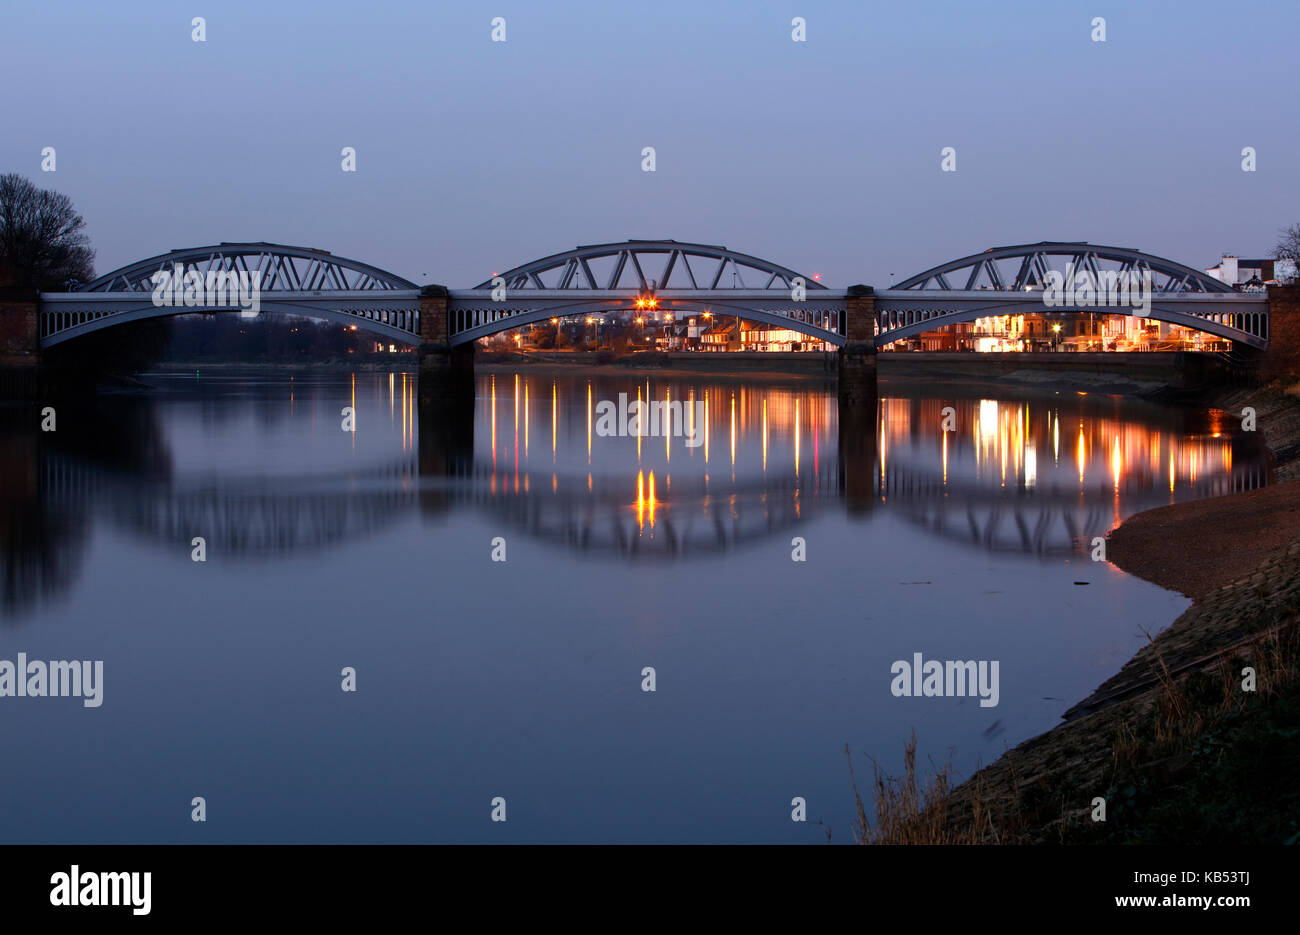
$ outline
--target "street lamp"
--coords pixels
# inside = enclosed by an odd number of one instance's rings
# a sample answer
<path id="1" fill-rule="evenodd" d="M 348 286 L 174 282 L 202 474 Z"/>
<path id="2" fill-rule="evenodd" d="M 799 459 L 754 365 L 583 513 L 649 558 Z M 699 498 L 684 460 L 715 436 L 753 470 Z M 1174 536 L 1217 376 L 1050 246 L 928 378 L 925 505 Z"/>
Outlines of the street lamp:
<path id="1" fill-rule="evenodd" d="M 1054 341 L 1055 349 L 1059 351 L 1060 337 L 1061 326 L 1059 322 L 1052 325 L 1052 330 L 1054 333 Z"/>

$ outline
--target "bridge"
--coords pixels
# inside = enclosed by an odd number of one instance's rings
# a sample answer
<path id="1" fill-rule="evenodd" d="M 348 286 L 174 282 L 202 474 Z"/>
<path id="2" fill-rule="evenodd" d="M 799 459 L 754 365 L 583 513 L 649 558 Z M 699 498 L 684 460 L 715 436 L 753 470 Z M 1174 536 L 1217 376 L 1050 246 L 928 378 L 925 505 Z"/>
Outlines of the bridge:
<path id="1" fill-rule="evenodd" d="M 947 325 L 988 317 L 1048 311 L 1066 314 L 1132 312 L 1132 307 L 1082 303 L 1077 299 L 1047 307 L 1044 298 L 1053 270 L 1068 280 L 1062 269 L 1088 275 L 1090 283 L 1150 282 L 1150 308 L 1142 313 L 1143 318 L 1174 324 L 1261 349 L 1268 346 L 1268 301 L 1263 293 L 1245 293 L 1198 270 L 1132 249 L 1063 242 L 1045 242 L 996 248 L 945 263 L 904 280 L 898 286 L 876 293 L 877 344 L 890 343 Z"/>
<path id="2" fill-rule="evenodd" d="M 881 291 L 863 284 L 835 290 L 793 269 L 721 246 L 659 239 L 580 246 L 512 268 L 467 290 L 417 284 L 379 268 L 318 249 L 266 243 L 229 243 L 172 251 L 117 269 L 71 292 L 41 294 L 35 302 L 0 301 L 0 312 L 29 322 L 29 335 L 0 348 L 0 357 L 26 354 L 37 360 L 42 350 L 120 324 L 170 315 L 248 309 L 247 297 L 233 289 L 239 277 L 257 277 L 257 309 L 342 322 L 386 341 L 419 345 L 422 377 L 455 372 L 478 339 L 547 319 L 643 310 L 686 315 L 707 311 L 791 330 L 841 349 L 841 376 L 854 392 L 873 385 L 876 348 L 932 330 L 985 317 L 1049 312 L 1058 315 L 1137 313 L 1132 305 L 1098 305 L 1095 294 L 1075 293 L 1071 277 L 1086 273 L 1096 283 L 1127 283 L 1130 276 L 1144 277 L 1151 290 L 1140 316 L 1192 329 L 1262 351 L 1269 349 L 1271 313 L 1280 305 L 1300 311 L 1294 288 L 1247 294 L 1190 267 L 1129 248 L 1051 241 L 995 248 L 943 263 Z M 1053 277 L 1068 284 L 1062 302 L 1046 303 Z M 177 285 L 174 294 L 161 288 L 169 279 Z"/>
<path id="3" fill-rule="evenodd" d="M 220 274 L 250 275 L 259 271 L 259 311 L 284 313 L 354 324 L 389 341 L 408 343 L 418 339 L 419 287 L 408 280 L 359 262 L 334 256 L 326 251 L 266 243 L 225 243 L 214 246 L 176 250 L 113 271 L 70 293 L 42 293 L 39 314 L 39 343 L 43 349 L 119 324 L 186 313 L 242 310 L 237 294 L 225 289 L 224 301 L 214 303 L 206 285 Z M 195 284 L 194 302 L 159 304 L 154 300 L 161 282 L 154 277 L 161 272 L 172 278 L 177 267 L 181 269 L 180 281 Z"/>

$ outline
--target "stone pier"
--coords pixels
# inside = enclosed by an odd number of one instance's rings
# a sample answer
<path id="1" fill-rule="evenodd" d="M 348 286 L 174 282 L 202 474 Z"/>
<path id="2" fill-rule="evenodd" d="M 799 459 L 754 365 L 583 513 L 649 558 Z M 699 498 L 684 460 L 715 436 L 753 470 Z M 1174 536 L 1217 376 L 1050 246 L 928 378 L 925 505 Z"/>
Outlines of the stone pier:
<path id="1" fill-rule="evenodd" d="M 449 294 L 445 286 L 431 285 L 421 289 L 419 320 L 420 329 L 419 362 L 419 396 L 425 401 L 460 397 L 473 394 L 474 347 L 472 343 L 451 347 L 449 340 L 448 314 Z"/>
<path id="2" fill-rule="evenodd" d="M 1269 343 L 1262 356 L 1260 367 L 1260 378 L 1263 383 L 1279 379 L 1291 383 L 1300 382 L 1300 283 L 1285 285 L 1269 285 L 1267 291 L 1269 311 Z"/>
<path id="3" fill-rule="evenodd" d="M 0 287 L 0 399 L 34 400 L 38 394 L 40 360 L 38 307 L 40 295 L 34 290 L 10 286 Z"/>
<path id="4" fill-rule="evenodd" d="M 877 377 L 875 331 L 875 298 L 872 286 L 856 285 L 849 288 L 846 300 L 845 327 L 846 344 L 839 352 L 839 396 L 841 407 L 854 409 L 873 405 L 877 397 Z"/>

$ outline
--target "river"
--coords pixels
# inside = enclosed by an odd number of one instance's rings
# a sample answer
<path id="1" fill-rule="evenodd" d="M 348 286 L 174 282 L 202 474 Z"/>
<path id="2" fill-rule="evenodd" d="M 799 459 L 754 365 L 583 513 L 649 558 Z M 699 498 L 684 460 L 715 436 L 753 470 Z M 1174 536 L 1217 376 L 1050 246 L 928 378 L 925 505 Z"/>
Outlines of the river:
<path id="1" fill-rule="evenodd" d="M 4 779 L 0 839 L 7 842 L 815 842 L 850 842 L 854 808 L 845 744 L 866 794 L 873 760 L 895 772 L 914 729 L 922 763 L 951 761 L 960 777 L 1049 727 L 1189 604 L 1094 557 L 1095 540 L 1132 512 L 1266 483 L 1264 449 L 1222 413 L 1063 390 L 884 381 L 875 410 L 841 424 L 834 387 L 820 380 L 600 371 L 479 370 L 473 403 L 420 410 L 411 372 L 215 368 L 145 375 L 153 390 L 58 408 L 52 433 L 28 410 L 7 410 L 0 440 L 3 533 L 0 660 L 102 660 L 99 705 L 68 697 L 0 697 Z M 919 652 L 924 660 L 997 662 L 996 695 L 900 696 L 895 672 Z M 670 403 L 656 435 L 608 434 L 636 398 Z M 800 797 L 808 821 L 791 820 Z"/>

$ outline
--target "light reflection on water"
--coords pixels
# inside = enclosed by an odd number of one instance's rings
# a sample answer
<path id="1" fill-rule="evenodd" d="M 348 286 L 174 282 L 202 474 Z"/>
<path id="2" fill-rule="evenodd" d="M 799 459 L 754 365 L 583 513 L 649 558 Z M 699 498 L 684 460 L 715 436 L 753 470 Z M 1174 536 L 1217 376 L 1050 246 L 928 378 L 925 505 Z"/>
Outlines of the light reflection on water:
<path id="1" fill-rule="evenodd" d="M 9 765 L 7 790 L 25 808 L 0 811 L 2 841 L 819 841 L 788 818 L 794 794 L 845 840 L 852 813 L 843 744 L 892 766 L 914 727 L 926 752 L 966 770 L 1050 725 L 1132 655 L 1142 630 L 1166 626 L 1188 602 L 1087 559 L 1089 542 L 1134 511 L 1265 483 L 1262 453 L 1221 414 L 1073 393 L 1027 395 L 958 386 L 885 384 L 875 412 L 842 422 L 833 388 L 820 381 L 529 371 L 480 372 L 473 406 L 420 407 L 414 374 L 210 372 L 156 376 L 157 393 L 59 410 L 59 432 L 44 437 L 10 412 L 0 444 L 4 574 L 0 657 L 104 659 L 106 703 L 92 713 L 63 699 L 0 699 L 0 741 L 24 754 Z M 1001 660 L 1001 704 L 984 710 L 969 699 L 895 699 L 888 693 L 890 662 L 921 650 L 930 658 Z M 598 409 L 621 395 L 682 405 L 670 418 L 683 434 L 638 437 L 601 435 Z M 200 793 L 222 820 L 190 828 L 184 803 Z M 496 793 L 510 797 L 510 822 L 492 827 L 486 805 Z M 335 674 L 355 665 L 361 690 L 344 696 Z M 206 537 L 208 562 L 190 561 L 192 537 Z M 654 695 L 639 691 L 645 665 L 659 673 Z M 496 538 L 506 540 L 508 561 L 490 561 Z M 806 543 L 807 562 L 790 560 L 796 538 Z M 98 750 L 95 770 L 84 769 L 84 750 Z M 357 431 L 341 430 L 350 407 Z"/>

